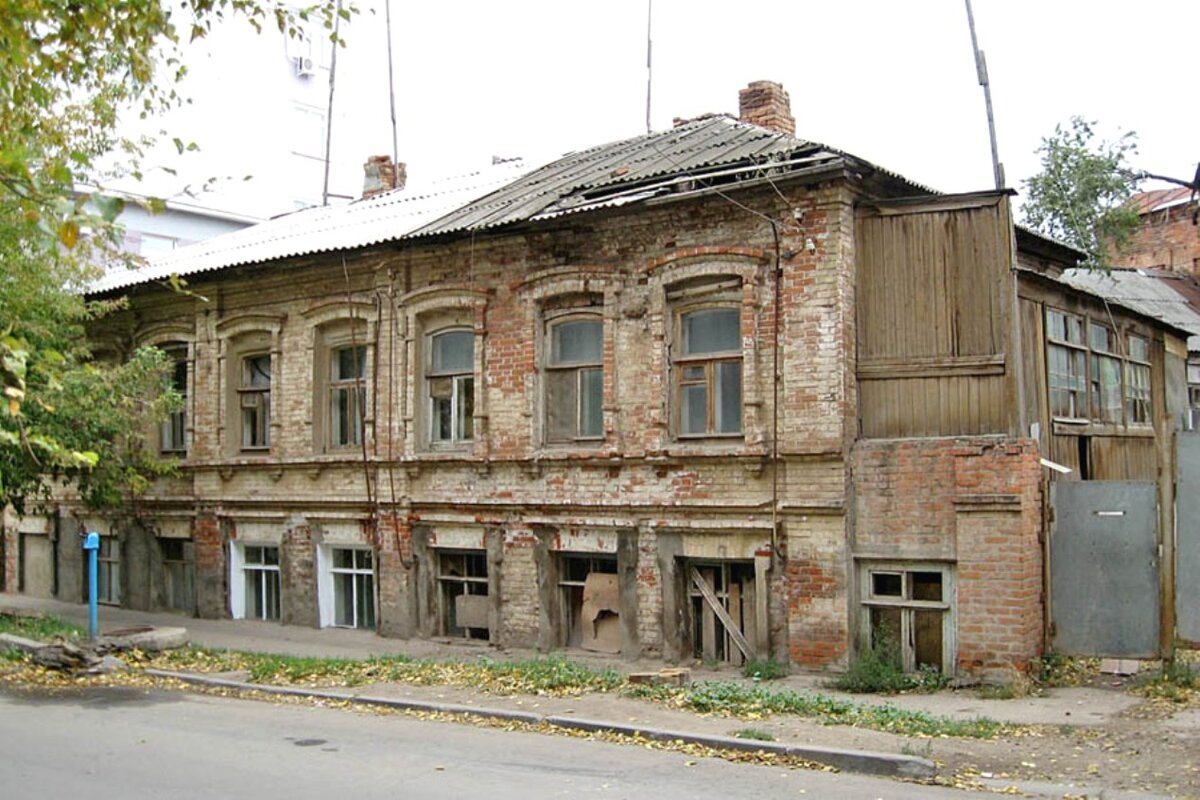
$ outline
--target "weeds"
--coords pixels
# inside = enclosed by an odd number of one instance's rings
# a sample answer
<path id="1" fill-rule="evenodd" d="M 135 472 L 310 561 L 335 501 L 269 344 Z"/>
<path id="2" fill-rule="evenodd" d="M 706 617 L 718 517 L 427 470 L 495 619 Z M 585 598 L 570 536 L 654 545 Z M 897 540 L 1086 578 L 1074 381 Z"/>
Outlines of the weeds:
<path id="1" fill-rule="evenodd" d="M 741 671 L 744 677 L 756 680 L 773 680 L 785 677 L 788 673 L 787 665 L 772 658 L 764 660 L 752 659 L 748 660 Z"/>
<path id="2" fill-rule="evenodd" d="M 1097 675 L 1099 667 L 1099 659 L 1077 658 L 1054 652 L 1045 654 L 1034 663 L 1037 667 L 1035 677 L 1038 682 L 1047 687 L 1069 687 L 1078 686 L 1088 683 Z"/>
<path id="3" fill-rule="evenodd" d="M 1200 700 L 1200 668 L 1181 659 L 1166 661 L 1160 674 L 1137 685 L 1134 690 L 1149 698 L 1169 701 L 1181 704 L 1189 704 Z"/>
<path id="4" fill-rule="evenodd" d="M 904 672 L 901 665 L 899 647 L 888 628 L 881 627 L 873 631 L 871 646 L 859 654 L 846 672 L 831 681 L 830 686 L 839 690 L 854 693 L 877 693 L 892 694 L 914 688 L 917 680 Z"/>
<path id="5" fill-rule="evenodd" d="M 684 688 L 639 685 L 626 688 L 627 695 L 650 699 L 701 713 L 737 716 L 752 718 L 766 714 L 791 714 L 813 719 L 824 724 L 837 724 L 871 728 L 902 734 L 922 736 L 952 736 L 974 738 L 992 738 L 1012 730 L 997 721 L 981 718 L 963 721 L 934 716 L 923 712 L 903 710 L 891 705 L 867 705 L 819 694 L 782 689 L 775 690 L 760 684 L 747 685 L 729 682 L 707 682 Z"/>
<path id="6" fill-rule="evenodd" d="M 77 639 L 83 637 L 85 633 L 83 629 L 51 615 L 28 616 L 0 613 L 0 633 L 6 633 L 40 641 L 46 641 L 56 637 L 62 637 L 68 639 Z"/>
<path id="7" fill-rule="evenodd" d="M 732 736 L 736 738 L 751 740 L 769 742 L 775 741 L 775 737 L 768 732 L 759 728 L 748 727 L 733 731 Z"/>

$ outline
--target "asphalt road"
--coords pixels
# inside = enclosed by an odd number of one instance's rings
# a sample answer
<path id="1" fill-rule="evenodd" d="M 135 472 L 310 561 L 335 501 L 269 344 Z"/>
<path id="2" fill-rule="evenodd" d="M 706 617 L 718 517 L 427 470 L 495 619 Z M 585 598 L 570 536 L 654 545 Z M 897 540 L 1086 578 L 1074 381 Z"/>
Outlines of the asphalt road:
<path id="1" fill-rule="evenodd" d="M 940 798 L 961 797 L 963 792 L 865 777 L 756 766 L 559 736 L 481 728 L 394 715 L 380 716 L 341 710 L 126 688 L 103 688 L 57 695 L 0 693 L 0 797 L 10 800 L 29 798 L 256 798 L 478 798 L 687 798 Z"/>

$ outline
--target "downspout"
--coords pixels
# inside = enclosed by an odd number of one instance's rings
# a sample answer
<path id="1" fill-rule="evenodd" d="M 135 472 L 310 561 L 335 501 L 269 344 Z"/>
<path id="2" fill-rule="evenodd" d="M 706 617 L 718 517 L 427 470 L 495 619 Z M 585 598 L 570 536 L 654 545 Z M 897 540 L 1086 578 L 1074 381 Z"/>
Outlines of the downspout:
<path id="1" fill-rule="evenodd" d="M 779 471 L 780 467 L 779 446 L 779 412 L 781 377 L 779 366 L 781 313 L 781 289 L 782 281 L 780 240 L 778 224 L 774 219 L 770 220 L 774 243 L 774 290 L 773 305 L 774 323 L 772 329 L 772 367 L 773 389 L 772 417 L 771 458 L 772 470 L 771 534 L 772 560 L 780 560 L 778 508 L 779 500 Z"/>

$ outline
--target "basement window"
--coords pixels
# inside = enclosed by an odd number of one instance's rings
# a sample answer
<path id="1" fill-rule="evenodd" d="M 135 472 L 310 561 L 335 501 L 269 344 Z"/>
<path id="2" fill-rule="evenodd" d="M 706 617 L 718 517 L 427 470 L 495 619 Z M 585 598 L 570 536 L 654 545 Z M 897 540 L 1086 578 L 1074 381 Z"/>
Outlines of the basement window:
<path id="1" fill-rule="evenodd" d="M 952 576 L 948 566 L 934 564 L 871 564 L 861 566 L 861 617 L 864 647 L 878 648 L 899 667 L 909 673 L 923 668 L 932 668 L 949 675 L 953 668 Z"/>
<path id="2" fill-rule="evenodd" d="M 190 540 L 167 538 L 158 539 L 163 567 L 163 602 L 167 608 L 177 611 L 194 611 L 194 581 L 193 546 Z"/>
<path id="3" fill-rule="evenodd" d="M 99 541 L 99 547 L 97 551 L 97 594 L 98 602 L 113 605 L 119 605 L 121 600 L 120 591 L 120 546 L 118 538 L 114 536 L 100 536 Z"/>
<path id="4" fill-rule="evenodd" d="M 752 562 L 725 561 L 721 562 L 697 562 L 688 560 L 684 562 L 683 571 L 688 590 L 692 648 L 695 657 L 710 662 L 715 661 L 741 665 L 744 661 L 744 656 L 736 641 L 735 633 L 742 636 L 753 652 L 757 647 L 755 567 Z"/>
<path id="5" fill-rule="evenodd" d="M 372 550 L 357 548 L 332 548 L 330 569 L 333 599 L 333 626 L 373 629 L 376 625 L 373 556 Z"/>
<path id="6" fill-rule="evenodd" d="M 489 638 L 488 562 L 486 552 L 482 550 L 444 551 L 438 554 L 438 581 L 440 590 L 442 633 L 446 635 L 485 640 Z"/>
<path id="7" fill-rule="evenodd" d="M 241 610 L 235 608 L 235 618 L 240 618 L 276 621 L 280 619 L 281 591 L 279 556 L 279 548 L 275 546 L 253 545 L 244 545 L 242 549 L 242 606 Z"/>
<path id="8" fill-rule="evenodd" d="M 564 554 L 560 555 L 559 583 L 562 601 L 564 641 L 566 646 L 613 653 L 620 652 L 621 639 L 619 617 L 619 591 L 617 587 L 617 558 L 610 555 Z"/>

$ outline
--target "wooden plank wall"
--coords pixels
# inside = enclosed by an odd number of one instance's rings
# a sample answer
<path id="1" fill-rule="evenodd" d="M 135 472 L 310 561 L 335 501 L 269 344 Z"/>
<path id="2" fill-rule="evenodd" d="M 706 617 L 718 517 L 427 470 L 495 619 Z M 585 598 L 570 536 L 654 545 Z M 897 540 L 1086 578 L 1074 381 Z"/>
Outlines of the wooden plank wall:
<path id="1" fill-rule="evenodd" d="M 1014 414 L 1015 382 L 1005 369 L 1013 303 L 1012 238 L 1007 198 L 1000 195 L 936 199 L 917 206 L 908 204 L 862 209 L 858 215 L 856 238 L 858 275 L 857 300 L 859 401 L 862 436 L 879 438 L 1007 433 Z"/>

